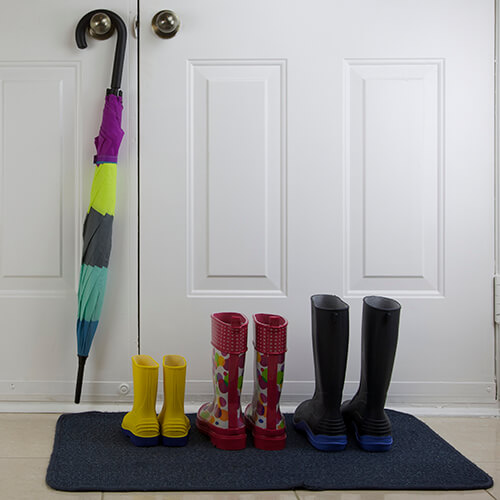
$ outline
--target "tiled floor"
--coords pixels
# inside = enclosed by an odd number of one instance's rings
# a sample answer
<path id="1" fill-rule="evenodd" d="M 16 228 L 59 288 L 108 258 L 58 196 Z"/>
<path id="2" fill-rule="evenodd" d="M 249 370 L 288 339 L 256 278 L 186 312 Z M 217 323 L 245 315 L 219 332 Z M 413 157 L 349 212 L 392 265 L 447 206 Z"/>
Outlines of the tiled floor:
<path id="1" fill-rule="evenodd" d="M 55 425 L 58 415 L 52 414 L 6 414 L 0 414 L 0 500 L 8 500 L 27 499 L 31 500 L 66 499 L 104 500 L 118 498 L 129 500 L 158 500 L 162 499 L 195 500 L 199 498 L 203 500 L 257 500 L 321 500 L 325 499 L 338 500 L 403 500 L 435 497 L 441 500 L 461 499 L 474 500 L 500 499 L 500 418 L 486 418 L 430 417 L 422 419 L 466 456 L 490 474 L 499 485 L 487 490 L 463 492 L 346 491 L 330 491 L 320 492 L 298 491 L 269 492 L 201 493 L 69 493 L 54 491 L 45 485 L 45 475 L 51 451 Z"/>

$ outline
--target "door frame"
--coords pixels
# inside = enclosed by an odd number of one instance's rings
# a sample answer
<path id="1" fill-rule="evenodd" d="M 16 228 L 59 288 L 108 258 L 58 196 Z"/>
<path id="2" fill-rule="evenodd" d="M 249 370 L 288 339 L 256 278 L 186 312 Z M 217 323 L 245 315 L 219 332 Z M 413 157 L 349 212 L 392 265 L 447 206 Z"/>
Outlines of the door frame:
<path id="1" fill-rule="evenodd" d="M 500 129 L 500 71 L 498 62 L 498 58 L 500 54 L 500 0 L 495 0 L 495 40 L 494 61 L 495 67 L 494 72 L 495 82 L 494 139 L 494 164 L 495 186 L 494 194 L 495 196 L 494 205 L 495 209 L 494 220 L 494 233 L 495 249 L 494 253 L 495 257 L 494 272 L 495 276 L 500 275 L 500 139 L 499 135 Z M 494 322 L 495 340 L 495 383 L 496 389 L 495 391 L 497 403 L 500 399 L 500 389 L 498 379 L 500 372 L 500 324 Z M 495 303 L 495 287 L 492 283 L 493 300 Z M 495 322 L 495 317 L 491 319 Z"/>

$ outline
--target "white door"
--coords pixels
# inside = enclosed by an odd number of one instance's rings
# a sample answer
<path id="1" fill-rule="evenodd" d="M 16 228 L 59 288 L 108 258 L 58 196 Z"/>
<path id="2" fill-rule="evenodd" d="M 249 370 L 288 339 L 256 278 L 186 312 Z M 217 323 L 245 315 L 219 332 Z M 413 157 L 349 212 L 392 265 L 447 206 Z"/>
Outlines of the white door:
<path id="1" fill-rule="evenodd" d="M 140 350 L 159 359 L 166 353 L 182 354 L 188 358 L 188 393 L 192 396 L 210 394 L 210 313 L 215 311 L 272 312 L 286 316 L 290 322 L 284 397 L 299 399 L 313 391 L 309 296 L 314 293 L 338 294 L 351 305 L 351 334 L 346 395 L 355 392 L 360 367 L 360 324 L 362 296 L 375 294 L 394 297 L 402 303 L 400 337 L 390 396 L 393 401 L 485 402 L 494 400 L 494 334 L 492 304 L 492 277 L 494 270 L 494 0 L 336 1 L 259 0 L 249 3 L 231 0 L 149 0 L 141 3 L 140 58 Z M 175 38 L 161 39 L 152 32 L 150 19 L 163 8 L 175 11 L 183 24 Z M 252 354 L 247 359 L 245 390 L 251 382 Z"/>
<path id="2" fill-rule="evenodd" d="M 128 28 L 134 15 L 135 2 L 122 2 L 118 0 L 79 2 L 29 0 L 21 2 L 3 2 L 0 20 L 0 391 L 0 400 L 72 400 L 77 369 L 76 340 L 77 289 L 81 258 L 83 220 L 88 208 L 93 174 L 94 138 L 98 132 L 106 89 L 109 85 L 116 38 L 99 42 L 87 37 L 88 49 L 80 50 L 75 45 L 75 28 L 81 17 L 89 11 L 99 8 L 113 10 L 123 18 Z M 136 349 L 137 330 L 136 173 L 136 40 L 129 37 L 123 77 L 124 107 L 123 127 L 126 132 L 119 156 L 117 203 L 108 286 L 101 322 L 87 363 L 82 400 L 117 399 L 120 380 L 130 380 L 129 359 Z"/>

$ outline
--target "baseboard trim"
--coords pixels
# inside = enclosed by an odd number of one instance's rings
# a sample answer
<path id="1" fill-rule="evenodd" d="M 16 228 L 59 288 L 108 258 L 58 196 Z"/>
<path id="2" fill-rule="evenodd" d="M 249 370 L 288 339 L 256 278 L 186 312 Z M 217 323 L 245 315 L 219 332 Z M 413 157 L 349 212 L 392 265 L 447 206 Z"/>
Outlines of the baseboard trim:
<path id="1" fill-rule="evenodd" d="M 78 405 L 70 402 L 38 402 L 0 401 L 0 413 L 77 413 L 89 411 L 116 412 L 124 412 L 131 410 L 131 403 L 82 403 Z M 497 402 L 489 404 L 473 404 L 465 406 L 457 405 L 426 405 L 390 404 L 386 407 L 421 417 L 500 417 L 500 406 Z M 202 401 L 190 401 L 185 403 L 185 413 L 196 412 L 204 400 Z M 292 413 L 298 404 L 285 403 L 281 405 L 281 410 L 286 413 Z M 160 401 L 156 409 L 161 410 Z M 243 406 L 249 401 L 243 401 Z"/>
<path id="2" fill-rule="evenodd" d="M 0 412 L 64 412 L 87 411 L 97 409 L 104 411 L 124 411 L 131 406 L 133 398 L 133 385 L 131 381 L 101 382 L 89 381 L 84 383 L 81 405 L 73 404 L 74 381 L 2 381 L 0 383 Z M 497 415 L 498 407 L 495 394 L 495 386 L 493 382 L 410 382 L 392 381 L 387 400 L 387 406 L 418 415 Z M 282 396 L 282 407 L 295 408 L 297 404 L 310 397 L 314 391 L 314 381 L 285 381 Z M 191 411 L 200 403 L 211 399 L 213 393 L 212 380 L 189 380 L 186 386 L 186 401 L 193 405 Z M 355 393 L 358 387 L 358 381 L 346 381 L 344 389 L 344 400 L 350 399 Z M 250 400 L 253 390 L 253 380 L 246 380 L 243 385 L 242 397 L 244 401 Z M 162 383 L 160 379 L 158 403 L 162 403 Z"/>

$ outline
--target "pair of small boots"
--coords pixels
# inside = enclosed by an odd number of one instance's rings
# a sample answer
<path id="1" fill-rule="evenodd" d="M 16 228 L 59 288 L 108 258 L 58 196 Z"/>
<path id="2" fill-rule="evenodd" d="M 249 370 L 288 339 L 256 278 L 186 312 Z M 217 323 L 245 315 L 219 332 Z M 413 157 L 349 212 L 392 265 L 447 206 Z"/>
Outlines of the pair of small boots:
<path id="1" fill-rule="evenodd" d="M 352 400 L 341 404 L 347 360 L 349 333 L 349 306 L 338 297 L 330 295 L 313 295 L 311 299 L 313 352 L 315 371 L 315 391 L 312 398 L 300 404 L 296 410 L 293 419 L 295 428 L 306 433 L 308 440 L 315 448 L 326 451 L 343 450 L 347 444 L 347 433 L 346 424 L 353 427 L 359 447 L 367 451 L 389 451 L 392 445 L 391 425 L 384 408 L 393 368 L 397 344 L 400 313 L 401 305 L 396 301 L 385 297 L 371 296 L 363 298 L 361 375 L 359 388 Z"/>
<path id="2" fill-rule="evenodd" d="M 134 390 L 134 401 L 132 410 L 124 416 L 121 426 L 123 433 L 128 436 L 133 444 L 137 446 L 155 446 L 161 443 L 166 446 L 183 446 L 187 444 L 190 427 L 190 423 L 184 412 L 184 404 L 186 369 L 186 361 L 184 357 L 177 355 L 165 355 L 163 359 L 163 377 L 164 401 L 162 409 L 159 415 L 156 414 L 156 405 L 159 365 L 150 355 L 134 355 L 132 359 Z"/>
<path id="3" fill-rule="evenodd" d="M 279 450 L 285 448 L 286 438 L 285 420 L 280 411 L 279 405 L 284 373 L 287 330 L 287 320 L 279 315 L 254 314 L 255 334 L 254 345 L 255 351 L 254 388 L 253 399 L 242 414 L 240 400 L 247 346 L 248 319 L 241 313 L 222 312 L 211 315 L 212 324 L 211 343 L 213 347 L 212 360 L 212 371 L 214 387 L 214 398 L 212 402 L 203 404 L 197 414 L 197 428 L 203 433 L 209 436 L 213 445 L 223 450 L 239 450 L 246 447 L 246 429 L 251 431 L 256 448 L 267 450 Z"/>

